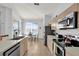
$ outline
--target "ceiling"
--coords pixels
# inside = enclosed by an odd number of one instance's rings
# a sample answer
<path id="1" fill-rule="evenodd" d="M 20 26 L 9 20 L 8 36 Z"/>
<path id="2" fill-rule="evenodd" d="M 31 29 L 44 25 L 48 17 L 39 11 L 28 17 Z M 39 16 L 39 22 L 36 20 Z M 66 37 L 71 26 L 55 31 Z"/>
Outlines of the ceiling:
<path id="1" fill-rule="evenodd" d="M 39 6 L 35 5 L 32 3 L 1 3 L 1 5 L 6 6 L 9 8 L 13 8 L 12 9 L 15 13 L 16 14 L 17 12 L 18 16 L 19 16 L 23 19 L 37 19 L 45 17 L 43 16 L 45 15 L 49 15 L 47 14 L 51 15 L 54 15 L 57 11 L 57 13 L 61 11 L 62 10 L 63 10 L 72 4 L 68 3 L 40 3 Z"/>

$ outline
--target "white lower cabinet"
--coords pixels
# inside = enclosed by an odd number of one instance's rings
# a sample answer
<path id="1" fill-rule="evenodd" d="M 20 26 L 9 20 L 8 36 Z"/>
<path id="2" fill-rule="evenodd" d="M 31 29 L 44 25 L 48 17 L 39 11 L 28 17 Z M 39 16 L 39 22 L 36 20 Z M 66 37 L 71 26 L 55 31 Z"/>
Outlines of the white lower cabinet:
<path id="1" fill-rule="evenodd" d="M 27 39 L 29 38 L 24 38 L 20 43 L 20 56 L 24 56 L 27 51 Z"/>
<path id="2" fill-rule="evenodd" d="M 47 44 L 49 51 L 50 49 L 51 54 L 53 54 L 54 45 L 53 40 L 54 36 L 53 38 L 53 35 L 48 35 L 47 38 Z"/>

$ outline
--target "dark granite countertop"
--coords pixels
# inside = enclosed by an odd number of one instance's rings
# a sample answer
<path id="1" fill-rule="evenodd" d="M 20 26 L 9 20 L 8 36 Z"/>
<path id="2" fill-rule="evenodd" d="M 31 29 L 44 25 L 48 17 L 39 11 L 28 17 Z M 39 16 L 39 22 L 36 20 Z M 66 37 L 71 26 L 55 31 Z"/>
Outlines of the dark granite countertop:
<path id="1" fill-rule="evenodd" d="M 18 40 L 22 38 L 24 38 L 24 36 L 17 36 L 17 37 L 10 39 L 13 40 Z"/>

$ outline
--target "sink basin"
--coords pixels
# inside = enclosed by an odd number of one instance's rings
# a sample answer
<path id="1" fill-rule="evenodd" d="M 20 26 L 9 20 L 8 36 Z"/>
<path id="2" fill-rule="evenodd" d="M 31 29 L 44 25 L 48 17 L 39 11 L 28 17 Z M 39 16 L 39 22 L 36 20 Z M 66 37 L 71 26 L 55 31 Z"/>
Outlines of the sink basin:
<path id="1" fill-rule="evenodd" d="M 18 40 L 22 38 L 24 38 L 24 36 L 19 36 L 11 39 L 12 40 Z"/>

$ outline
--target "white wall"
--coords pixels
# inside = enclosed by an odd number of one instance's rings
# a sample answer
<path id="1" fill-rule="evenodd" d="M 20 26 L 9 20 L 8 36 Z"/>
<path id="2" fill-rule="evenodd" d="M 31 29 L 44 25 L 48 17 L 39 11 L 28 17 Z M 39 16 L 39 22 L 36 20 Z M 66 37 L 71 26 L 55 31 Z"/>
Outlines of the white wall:
<path id="1" fill-rule="evenodd" d="M 44 16 L 45 22 L 45 26 L 48 26 L 49 25 L 48 22 L 51 18 L 51 15 L 46 15 Z"/>
<path id="2" fill-rule="evenodd" d="M 14 11 L 16 10 L 13 10 L 10 8 L 0 5 L 0 35 L 7 35 L 8 34 L 9 35 L 8 39 L 14 38 L 13 37 L 13 24 L 15 20 L 19 21 L 19 29 L 21 30 L 21 19 L 19 15 Z M 20 32 L 21 35 L 21 31 Z"/>
<path id="3" fill-rule="evenodd" d="M 9 39 L 12 38 L 12 10 L 9 8 L 2 6 L 0 6 L 0 35 L 7 35 L 8 33 L 9 37 L 8 36 Z"/>

